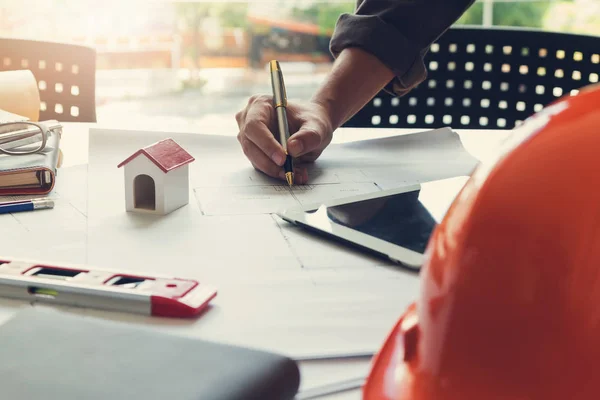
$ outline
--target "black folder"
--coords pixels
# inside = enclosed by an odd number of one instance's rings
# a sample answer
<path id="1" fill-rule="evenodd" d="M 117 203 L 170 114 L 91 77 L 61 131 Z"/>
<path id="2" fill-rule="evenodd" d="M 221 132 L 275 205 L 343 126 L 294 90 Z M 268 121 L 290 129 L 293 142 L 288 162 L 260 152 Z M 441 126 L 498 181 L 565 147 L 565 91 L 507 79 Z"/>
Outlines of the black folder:
<path id="1" fill-rule="evenodd" d="M 283 355 L 219 343 L 172 335 L 149 328 L 70 314 L 62 311 L 32 307 L 21 312 L 0 326 L 0 399 L 15 400 L 48 399 L 75 400 L 130 400 L 134 399 L 153 400 L 230 400 L 245 399 L 280 400 L 293 399 L 299 389 L 300 373 L 296 362 Z"/>

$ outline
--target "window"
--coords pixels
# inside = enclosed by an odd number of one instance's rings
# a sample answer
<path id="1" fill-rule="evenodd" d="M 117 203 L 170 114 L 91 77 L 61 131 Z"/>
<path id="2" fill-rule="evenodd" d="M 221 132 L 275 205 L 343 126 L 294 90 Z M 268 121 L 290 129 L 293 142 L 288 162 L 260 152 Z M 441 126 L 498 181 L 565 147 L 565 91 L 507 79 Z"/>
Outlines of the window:
<path id="1" fill-rule="evenodd" d="M 263 0 L 220 1 L 207 0 L 144 2 L 147 6 L 132 1 L 112 2 L 109 8 L 101 2 L 46 0 L 36 3 L 35 14 L 24 2 L 4 1 L 2 8 L 2 36 L 73 43 L 94 47 L 97 52 L 96 111 L 108 125 L 117 125 L 123 120 L 124 110 L 140 110 L 126 115 L 130 122 L 175 129 L 180 127 L 165 125 L 165 121 L 180 121 L 183 129 L 205 130 L 205 125 L 218 126 L 224 133 L 239 130 L 234 116 L 253 93 L 271 93 L 265 64 L 271 59 L 280 59 L 284 72 L 289 100 L 302 102 L 310 99 L 331 67 L 333 59 L 329 49 L 329 39 L 341 14 L 354 12 L 356 0 L 301 0 L 297 1 Z M 519 94 L 521 78 L 552 78 L 556 75 L 565 82 L 575 79 L 582 84 L 598 81 L 598 71 L 584 67 L 590 63 L 600 66 L 600 51 L 559 50 L 555 47 L 539 48 L 527 43 L 513 45 L 482 43 L 474 38 L 462 43 L 433 44 L 428 55 L 434 57 L 443 53 L 461 57 L 442 60 L 427 59 L 425 64 L 431 71 L 447 75 L 440 78 L 427 78 L 420 87 L 440 91 L 429 111 L 435 118 L 433 125 L 441 124 L 443 116 L 438 110 L 448 108 L 444 98 L 452 96 L 455 108 L 462 106 L 463 97 L 472 98 L 471 108 L 479 106 L 481 98 L 476 94 L 482 89 L 489 92 L 490 110 L 495 107 L 497 90 L 506 93 L 504 100 Z M 548 0 L 481 0 L 475 2 L 454 25 L 527 27 L 556 31 L 600 35 L 600 26 L 594 18 L 598 15 L 597 0 L 562 1 Z M 47 95 L 60 95 L 60 101 L 46 101 L 41 110 L 48 112 L 60 111 L 62 116 L 85 117 L 87 108 L 81 104 L 91 92 L 83 80 L 87 72 L 85 62 L 55 59 L 47 55 L 39 59 L 1 54 L 0 65 L 6 68 L 29 68 L 37 72 L 61 74 L 60 82 L 44 77 L 38 87 Z M 405 124 L 409 114 L 418 116 L 415 125 L 425 123 L 427 112 L 422 114 L 417 110 L 428 105 L 427 97 L 409 93 L 409 97 L 396 100 L 398 125 Z M 535 83 L 527 86 L 527 96 L 553 96 L 555 83 Z M 391 114 L 389 99 L 381 98 L 370 105 L 378 106 L 379 126 L 387 125 Z M 548 66 L 558 59 L 575 64 L 580 68 Z M 535 63 L 540 56 L 545 56 L 549 64 Z M 489 117 L 488 126 L 494 126 L 497 118 Z M 470 124 L 479 123 L 479 115 L 470 119 Z M 460 115 L 453 115 L 453 123 L 460 122 Z M 487 75 L 483 80 L 474 76 Z M 403 114 L 404 107 L 412 110 Z"/>

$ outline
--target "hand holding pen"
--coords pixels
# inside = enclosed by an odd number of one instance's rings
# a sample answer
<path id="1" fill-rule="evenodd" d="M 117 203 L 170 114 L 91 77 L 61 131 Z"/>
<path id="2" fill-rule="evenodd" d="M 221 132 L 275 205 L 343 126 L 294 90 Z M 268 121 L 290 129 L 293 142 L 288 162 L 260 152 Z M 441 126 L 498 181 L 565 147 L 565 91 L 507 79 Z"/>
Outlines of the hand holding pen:
<path id="1" fill-rule="evenodd" d="M 300 103 L 287 101 L 286 113 L 288 126 L 290 135 L 287 141 L 287 154 L 279 140 L 278 122 L 274 105 L 274 96 L 260 95 L 255 95 L 250 98 L 246 107 L 235 115 L 239 129 L 238 140 L 244 153 L 255 169 L 275 178 L 286 180 L 284 164 L 289 156 L 293 157 L 293 181 L 295 185 L 308 183 L 308 176 L 306 168 L 306 163 L 314 162 L 331 142 L 333 129 L 329 116 L 322 106 L 314 102 Z"/>

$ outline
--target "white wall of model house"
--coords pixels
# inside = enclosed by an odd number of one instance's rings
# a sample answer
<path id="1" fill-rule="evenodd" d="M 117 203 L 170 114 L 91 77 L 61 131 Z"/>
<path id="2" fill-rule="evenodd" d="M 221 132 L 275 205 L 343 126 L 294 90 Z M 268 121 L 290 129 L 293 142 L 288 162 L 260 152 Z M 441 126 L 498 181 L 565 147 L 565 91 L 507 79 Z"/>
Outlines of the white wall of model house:
<path id="1" fill-rule="evenodd" d="M 170 171 L 166 174 L 164 174 L 165 208 L 167 214 L 189 203 L 189 164 L 185 165 Z"/>
<path id="2" fill-rule="evenodd" d="M 166 173 L 144 155 L 141 154 L 123 166 L 124 170 L 125 198 L 127 212 L 135 212 L 155 214 L 167 214 L 189 203 L 189 166 L 185 165 L 170 171 Z M 152 179 L 153 188 L 147 183 Z"/>

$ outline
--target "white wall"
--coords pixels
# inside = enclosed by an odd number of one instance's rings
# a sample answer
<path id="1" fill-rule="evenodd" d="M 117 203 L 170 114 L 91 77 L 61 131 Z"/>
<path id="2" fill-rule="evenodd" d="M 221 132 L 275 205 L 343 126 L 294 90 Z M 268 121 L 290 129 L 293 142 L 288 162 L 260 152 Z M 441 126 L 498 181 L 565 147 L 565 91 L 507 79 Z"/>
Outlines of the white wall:
<path id="1" fill-rule="evenodd" d="M 168 213 L 188 203 L 189 201 L 189 164 L 168 172 L 165 176 L 165 189 L 166 193 L 165 200 L 165 212 Z"/>

